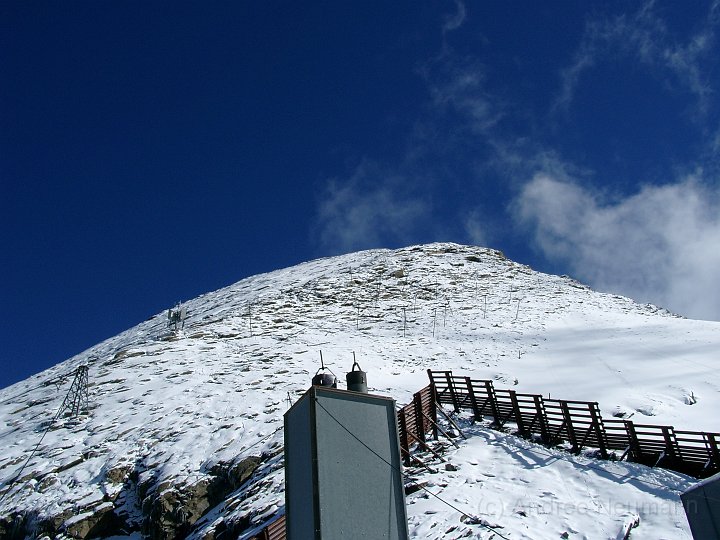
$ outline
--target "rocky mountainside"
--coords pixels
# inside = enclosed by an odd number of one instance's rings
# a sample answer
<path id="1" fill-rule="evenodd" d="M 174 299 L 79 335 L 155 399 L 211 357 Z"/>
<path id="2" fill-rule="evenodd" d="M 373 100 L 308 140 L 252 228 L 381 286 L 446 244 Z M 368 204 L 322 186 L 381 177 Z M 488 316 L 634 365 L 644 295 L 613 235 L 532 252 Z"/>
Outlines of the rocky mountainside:
<path id="1" fill-rule="evenodd" d="M 315 261 L 251 278 L 184 303 L 187 315 L 182 331 L 169 330 L 166 311 L 44 372 L 0 391 L 0 538 L 250 538 L 263 523 L 284 511 L 284 492 L 282 424 L 284 411 L 306 390 L 322 359 L 340 378 L 352 365 L 353 353 L 368 376 L 370 391 L 404 403 L 427 382 L 426 369 L 446 369 L 496 381 L 496 385 L 560 398 L 598 401 L 604 415 L 639 418 L 689 429 L 720 431 L 720 380 L 717 357 L 720 323 L 685 320 L 653 305 L 640 305 L 627 298 L 596 292 L 570 278 L 543 274 L 506 259 L 499 251 L 453 244 L 434 244 L 395 250 L 373 250 Z M 467 427 L 475 436 L 448 458 L 459 465 L 423 479 L 428 485 L 513 538 L 615 538 L 628 519 L 641 522 L 631 538 L 689 538 L 689 530 L 676 495 L 693 481 L 679 474 L 628 464 L 596 464 L 604 474 L 588 472 L 589 459 L 569 456 L 477 426 Z M 407 497 L 411 536 L 421 538 L 483 537 L 497 533 L 461 520 L 461 515 L 422 492 Z M 57 413 L 79 366 L 88 366 L 89 407 L 77 417 Z M 533 501 L 576 504 L 579 497 L 590 502 L 588 512 L 532 512 Z M 668 505 L 669 513 L 648 512 L 645 505 Z M 482 504 L 498 500 L 498 509 Z"/>

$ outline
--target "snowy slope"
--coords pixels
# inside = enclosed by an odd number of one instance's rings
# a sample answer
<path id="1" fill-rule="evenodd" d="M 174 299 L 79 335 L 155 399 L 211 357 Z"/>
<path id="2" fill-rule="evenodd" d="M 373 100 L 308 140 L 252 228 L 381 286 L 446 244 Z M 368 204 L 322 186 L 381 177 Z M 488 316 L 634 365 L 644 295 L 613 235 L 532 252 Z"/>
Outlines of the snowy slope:
<path id="1" fill-rule="evenodd" d="M 720 431 L 719 323 L 685 320 L 656 307 L 636 304 L 627 298 L 595 292 L 569 278 L 546 275 L 506 259 L 497 251 L 451 244 L 433 244 L 392 251 L 375 250 L 315 261 L 251 278 L 185 303 L 189 315 L 182 334 L 169 333 L 165 311 L 47 371 L 0 391 L 0 533 L 21 538 L 44 530 L 50 537 L 147 534 L 160 539 L 176 534 L 202 539 L 243 536 L 283 507 L 282 418 L 290 403 L 306 390 L 321 356 L 340 377 L 351 368 L 353 351 L 368 376 L 371 391 L 404 402 L 427 382 L 426 369 L 452 369 L 457 373 L 495 379 L 496 385 L 560 398 L 598 401 L 604 416 L 616 413 L 685 429 Z M 459 469 L 421 477 L 437 493 L 492 524 L 507 538 L 615 538 L 628 522 L 640 518 L 631 538 L 689 538 L 689 529 L 676 494 L 693 482 L 680 474 L 623 463 L 603 463 L 541 447 L 476 426 L 468 428 L 474 435 L 449 457 Z M 423 491 L 408 497 L 411 533 L 417 538 L 491 537 L 486 528 L 461 522 L 461 515 Z M 91 411 L 80 418 L 50 423 L 70 385 L 75 368 L 89 365 Z M 247 481 L 243 473 L 254 455 L 257 468 Z"/>

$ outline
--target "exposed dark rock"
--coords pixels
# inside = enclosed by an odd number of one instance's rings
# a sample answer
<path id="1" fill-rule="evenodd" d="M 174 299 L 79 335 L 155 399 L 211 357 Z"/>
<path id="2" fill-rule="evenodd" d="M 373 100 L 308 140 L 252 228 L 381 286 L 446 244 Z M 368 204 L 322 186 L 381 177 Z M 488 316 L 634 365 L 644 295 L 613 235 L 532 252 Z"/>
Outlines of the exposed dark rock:
<path id="1" fill-rule="evenodd" d="M 83 539 L 90 537 L 100 537 L 109 535 L 118 530 L 117 516 L 113 513 L 114 508 L 113 504 L 108 502 L 100 505 L 94 509 L 83 513 L 78 516 L 66 521 L 63 527 L 65 534 L 75 538 Z"/>
<path id="2" fill-rule="evenodd" d="M 126 464 L 124 465 L 120 465 L 108 470 L 105 477 L 107 481 L 111 483 L 122 484 L 126 482 L 129 478 L 134 469 L 133 464 Z"/>
<path id="3" fill-rule="evenodd" d="M 212 475 L 193 485 L 177 487 L 165 482 L 150 492 L 144 484 L 142 491 L 145 495 L 142 506 L 143 513 L 146 517 L 143 526 L 143 532 L 154 540 L 170 540 L 183 538 L 191 531 L 194 524 L 209 510 L 226 499 L 228 495 L 249 479 L 264 459 L 259 456 L 251 456 L 234 463 L 216 465 L 208 472 Z M 237 530 L 233 525 L 232 530 Z"/>
<path id="4" fill-rule="evenodd" d="M 21 514 L 14 513 L 10 515 L 0 518 L 0 538 L 12 540 L 25 538 L 27 531 L 27 517 Z"/>
<path id="5" fill-rule="evenodd" d="M 178 486 L 169 481 L 158 484 L 155 475 L 149 475 L 139 482 L 136 467 L 130 464 L 116 467 L 107 471 L 105 477 L 108 482 L 124 485 L 124 493 L 118 499 L 118 504 L 129 497 L 140 501 L 143 518 L 141 529 L 143 533 L 153 540 L 174 540 L 186 537 L 198 520 L 212 508 L 223 502 L 229 494 L 248 480 L 264 460 L 262 456 L 251 456 L 235 462 L 217 464 L 209 471 L 210 475 L 196 484 Z M 10 540 L 22 540 L 28 537 L 41 538 L 44 534 L 51 538 L 61 533 L 68 537 L 80 539 L 102 537 L 138 529 L 139 524 L 134 525 L 126 521 L 127 515 L 111 501 L 106 501 L 96 506 L 79 510 L 68 510 L 44 520 L 38 520 L 35 514 L 16 513 L 0 518 L 0 538 Z M 235 537 L 248 524 L 239 522 L 221 524 L 209 540 Z"/>
<path id="6" fill-rule="evenodd" d="M 39 520 L 36 512 L 25 513 L 23 512 L 15 512 L 7 516 L 0 518 L 0 537 L 4 540 L 23 540 L 27 538 L 39 538 L 47 534 L 54 535 L 62 522 L 73 514 L 67 511 L 50 520 Z"/>
<path id="7" fill-rule="evenodd" d="M 193 485 L 177 489 L 172 487 L 161 492 L 152 498 L 148 514 L 142 531 L 154 540 L 173 540 L 177 538 L 184 538 L 190 530 L 192 526 L 210 507 L 208 500 L 208 487 L 210 480 L 205 479 Z"/>

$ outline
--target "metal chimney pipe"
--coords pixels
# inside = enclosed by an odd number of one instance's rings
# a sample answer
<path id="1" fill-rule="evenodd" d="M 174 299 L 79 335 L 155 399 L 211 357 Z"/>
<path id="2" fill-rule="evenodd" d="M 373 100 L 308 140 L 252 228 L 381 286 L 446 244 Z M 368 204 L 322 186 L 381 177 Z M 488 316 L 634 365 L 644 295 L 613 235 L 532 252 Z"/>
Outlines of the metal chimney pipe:
<path id="1" fill-rule="evenodd" d="M 337 379 L 333 372 L 329 368 L 325 367 L 322 355 L 322 351 L 320 351 L 321 363 L 321 367 L 317 371 L 315 375 L 312 379 L 312 386 L 319 386 L 331 388 L 337 388 Z"/>
<path id="2" fill-rule="evenodd" d="M 353 351 L 353 356 L 354 362 L 351 371 L 346 374 L 347 390 L 357 392 L 368 394 L 367 381 L 367 377 L 365 372 L 361 370 L 361 369 L 355 358 L 355 354 Z M 357 372 L 355 369 L 357 366 Z"/>

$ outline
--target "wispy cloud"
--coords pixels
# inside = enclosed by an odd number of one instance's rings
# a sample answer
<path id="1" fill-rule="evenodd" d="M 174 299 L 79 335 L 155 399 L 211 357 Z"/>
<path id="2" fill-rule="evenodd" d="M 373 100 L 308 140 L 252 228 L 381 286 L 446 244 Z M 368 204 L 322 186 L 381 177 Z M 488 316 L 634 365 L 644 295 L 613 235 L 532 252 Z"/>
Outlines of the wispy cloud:
<path id="1" fill-rule="evenodd" d="M 462 127 L 468 126 L 477 134 L 487 134 L 503 116 L 501 100 L 487 91 L 485 67 L 475 59 L 459 57 L 452 50 L 446 49 L 443 53 L 424 66 L 421 70 L 434 104 L 436 114 L 454 113 L 460 116 Z"/>
<path id="2" fill-rule="evenodd" d="M 464 216 L 463 224 L 465 233 L 472 244 L 480 246 L 486 246 L 489 237 L 488 230 L 488 224 L 481 214 L 478 210 L 472 210 Z"/>
<path id="3" fill-rule="evenodd" d="M 447 164 L 467 140 L 474 144 L 489 138 L 493 127 L 503 116 L 497 100 L 487 92 L 484 67 L 476 59 L 459 55 L 445 43 L 437 55 L 416 68 L 425 83 L 429 100 L 406 137 L 404 153 L 392 164 L 367 159 L 347 174 L 328 180 L 318 205 L 315 230 L 319 245 L 325 253 L 451 238 L 456 239 L 461 235 L 470 242 L 485 243 L 488 229 L 480 213 L 459 211 L 455 218 L 435 212 L 438 200 L 445 196 L 441 178 L 451 176 L 447 171 Z M 441 29 L 443 35 L 460 27 L 467 19 L 464 2 L 456 1 L 456 12 L 444 18 Z"/>
<path id="4" fill-rule="evenodd" d="M 456 0 L 455 2 L 457 10 L 454 14 L 448 15 L 445 18 L 442 27 L 443 34 L 450 32 L 459 28 L 465 22 L 466 16 L 466 9 L 465 5 L 462 1 Z"/>
<path id="5" fill-rule="evenodd" d="M 541 129 L 534 129 L 522 118 L 538 111 L 525 112 L 508 97 L 489 90 L 503 87 L 489 84 L 490 71 L 478 57 L 458 53 L 444 41 L 442 50 L 419 68 L 430 97 L 424 114 L 417 118 L 414 131 L 408 134 L 404 153 L 392 164 L 367 160 L 348 173 L 328 181 L 318 203 L 316 238 L 325 253 L 449 238 L 498 248 L 503 239 L 537 245 L 546 259 L 560 263 L 592 286 L 658 304 L 688 316 L 720 319 L 720 289 L 715 285 L 720 256 L 720 195 L 716 178 L 700 172 L 664 185 L 639 188 L 634 196 L 614 199 L 585 186 L 599 184 L 602 173 L 565 160 L 559 146 L 551 147 Z M 659 17 L 654 2 L 647 2 L 635 13 L 589 22 L 583 39 L 571 65 L 564 72 L 563 87 L 555 107 L 570 107 L 582 75 L 597 63 L 619 54 L 662 72 L 661 83 L 679 85 L 692 95 L 697 111 L 706 107 L 713 90 L 705 80 L 703 66 L 714 46 L 720 9 L 716 0 L 699 30 L 689 38 L 678 41 Z M 711 149 L 684 170 L 710 170 L 709 163 L 718 156 L 720 132 L 703 125 Z M 458 3 L 457 12 L 442 22 L 443 35 L 468 22 L 464 4 Z M 508 215 L 502 209 L 509 199 L 499 202 L 498 198 L 518 194 Z M 452 206 L 455 216 L 442 215 Z M 525 238 L 529 226 L 533 239 Z"/>
<path id="6" fill-rule="evenodd" d="M 716 31 L 720 22 L 720 1 L 713 2 L 700 29 L 682 42 L 674 39 L 664 21 L 656 12 L 654 0 L 648 0 L 632 15 L 624 14 L 609 18 L 602 18 L 588 21 L 584 35 L 571 64 L 562 71 L 560 91 L 552 110 L 566 110 L 572 102 L 582 74 L 602 59 L 618 54 L 634 59 L 649 68 L 672 75 L 674 84 L 680 85 L 695 96 L 700 112 L 706 109 L 713 90 L 703 74 L 703 59 L 715 53 Z"/>
<path id="7" fill-rule="evenodd" d="M 675 183 L 662 186 L 647 186 L 633 196 L 613 201 L 565 179 L 559 179 L 547 174 L 537 174 L 525 187 L 515 204 L 518 219 L 534 227 L 537 243 L 547 257 L 569 266 L 578 277 L 601 289 L 621 293 L 642 301 L 649 301 L 690 317 L 720 320 L 720 289 L 717 278 L 720 258 L 720 190 L 703 182 L 699 174 L 687 177 Z"/>
<path id="8" fill-rule="evenodd" d="M 420 197 L 412 194 L 412 189 L 404 177 L 390 172 L 375 164 L 364 162 L 357 166 L 352 175 L 346 179 L 333 179 L 329 181 L 319 204 L 316 229 L 320 245 L 326 252 L 337 253 L 410 242 L 417 231 L 423 229 L 423 222 L 430 211 L 429 204 Z"/>

